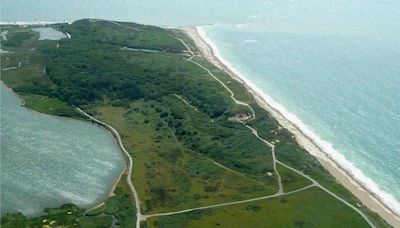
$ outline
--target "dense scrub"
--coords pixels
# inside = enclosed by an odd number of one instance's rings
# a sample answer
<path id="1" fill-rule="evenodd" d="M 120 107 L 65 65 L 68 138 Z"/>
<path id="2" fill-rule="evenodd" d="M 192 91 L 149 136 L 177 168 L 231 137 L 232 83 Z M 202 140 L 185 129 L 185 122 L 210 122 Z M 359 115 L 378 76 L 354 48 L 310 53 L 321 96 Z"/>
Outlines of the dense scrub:
<path id="1" fill-rule="evenodd" d="M 41 46 L 40 51 L 47 56 L 48 62 L 46 72 L 50 80 L 55 84 L 50 93 L 54 96 L 73 105 L 80 105 L 107 100 L 116 104 L 125 104 L 130 101 L 141 99 L 159 99 L 163 96 L 176 93 L 183 95 L 202 111 L 207 113 L 214 118 L 224 114 L 231 102 L 219 85 L 210 80 L 204 80 L 205 73 L 197 67 L 182 60 L 184 56 L 184 46 L 166 30 L 154 27 L 131 24 L 127 27 L 137 26 L 137 30 L 102 21 L 93 23 L 88 20 L 83 20 L 61 28 L 71 34 L 73 38 L 60 41 L 59 49 L 50 44 Z M 161 51 L 149 53 L 139 51 L 142 49 L 151 49 Z M 139 48 L 138 51 L 124 50 L 123 47 L 130 47 Z"/>
<path id="2" fill-rule="evenodd" d="M 198 51 L 191 40 L 181 32 L 131 23 L 105 21 L 88 19 L 75 22 L 71 24 L 55 25 L 59 29 L 70 34 L 73 38 L 56 41 L 38 41 L 38 34 L 27 28 L 13 27 L 3 47 L 14 53 L 1 56 L 2 68 L 18 66 L 16 70 L 2 71 L 2 80 L 25 99 L 27 107 L 49 114 L 82 118 L 75 110 L 76 105 L 115 127 L 120 133 L 125 146 L 134 159 L 133 182 L 138 187 L 144 213 L 176 210 L 272 194 L 277 191 L 277 179 L 273 172 L 271 149 L 254 136 L 243 124 L 229 121 L 229 117 L 236 113 L 250 112 L 246 107 L 234 104 L 228 92 L 202 69 L 186 60 L 188 54 L 185 47 L 176 37 L 183 38 L 194 51 Z M 262 138 L 275 143 L 276 155 L 279 160 L 314 177 L 322 184 L 355 205 L 359 201 L 329 175 L 314 157 L 298 145 L 290 132 L 282 128 L 272 116 L 258 105 L 242 85 L 200 57 L 193 58 L 208 68 L 235 93 L 236 99 L 249 103 L 255 111 L 257 119 L 247 123 L 257 130 Z M 80 226 L 109 226 L 115 219 L 123 227 L 135 223 L 134 199 L 122 180 L 116 190 L 117 195 L 109 198 L 104 206 L 87 214 L 77 207 L 75 218 L 81 219 Z M 320 214 L 324 208 L 319 207 L 332 199 L 315 190 L 311 193 L 306 190 L 302 196 L 293 195 L 289 201 L 261 202 L 233 208 L 238 213 L 230 215 L 236 217 L 244 210 L 253 221 L 274 203 L 277 217 L 289 210 L 291 215 L 302 216 L 302 221 L 295 218 L 285 225 L 305 225 L 313 224 L 309 217 L 292 209 L 308 205 L 306 209 Z M 223 220 L 227 214 L 218 210 L 208 210 L 151 220 L 148 225 L 186 225 L 214 215 Z M 310 184 L 304 178 L 283 167 L 278 167 L 281 172 L 285 191 L 295 190 Z M 11 224 L 14 228 L 22 224 L 35 225 L 45 218 L 52 218 L 52 214 L 38 218 L 28 219 L 16 213 L 1 221 L 4 226 Z M 336 204 L 329 208 L 331 215 L 323 218 L 330 222 L 334 216 L 343 216 L 343 206 Z M 76 220 L 65 220 L 66 212 L 62 207 L 57 216 L 61 225 L 74 225 Z M 362 207 L 381 226 L 386 226 L 378 217 Z M 317 204 L 309 204 L 316 195 L 320 196 Z M 357 215 L 351 214 L 342 217 L 348 221 Z M 211 224 L 206 221 L 197 225 Z"/>

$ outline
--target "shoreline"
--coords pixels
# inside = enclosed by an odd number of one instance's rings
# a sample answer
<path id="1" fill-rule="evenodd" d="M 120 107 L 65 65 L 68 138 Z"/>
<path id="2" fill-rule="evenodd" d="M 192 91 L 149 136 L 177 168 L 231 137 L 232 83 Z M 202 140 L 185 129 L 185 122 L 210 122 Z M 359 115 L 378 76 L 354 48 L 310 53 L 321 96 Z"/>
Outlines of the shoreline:
<path id="1" fill-rule="evenodd" d="M 122 154 L 124 162 L 123 169 L 122 169 L 120 174 L 117 176 L 106 196 L 102 201 L 98 203 L 94 206 L 90 208 L 86 209 L 87 211 L 92 210 L 101 206 L 105 204 L 106 200 L 110 197 L 115 195 L 114 191 L 117 185 L 120 181 L 122 177 L 127 171 L 127 162 L 124 154 L 120 147 L 118 146 L 118 142 L 117 140 L 112 133 L 112 132 L 100 125 L 93 122 L 89 119 L 84 119 L 73 117 L 62 116 L 58 116 L 40 112 L 30 108 L 25 105 L 25 101 L 22 96 L 17 93 L 11 88 L 5 84 L 2 80 L 0 80 L 0 84 L 2 85 L 21 100 L 21 104 L 20 105 L 21 107 L 26 109 L 35 115 L 42 115 L 46 117 L 54 118 L 59 119 L 65 121 L 76 121 L 80 122 L 84 124 L 88 124 L 97 127 L 103 131 L 107 134 L 110 134 L 110 137 L 112 137 L 115 143 L 118 148 L 118 151 Z M 81 206 L 75 205 L 79 207 Z"/>
<path id="2" fill-rule="evenodd" d="M 74 22 L 72 21 L 57 22 L 41 21 L 29 21 L 31 22 L 25 21 L 18 21 L 12 22 L 0 21 L 0 25 L 8 25 L 25 26 L 44 26 L 58 24 L 69 24 Z"/>
<path id="3" fill-rule="evenodd" d="M 90 208 L 86 209 L 86 212 L 94 210 L 101 207 L 101 206 L 105 205 L 105 204 L 108 199 L 109 198 L 116 195 L 115 192 L 116 187 L 121 180 L 122 176 L 127 172 L 127 167 L 126 164 L 124 168 L 118 177 L 114 182 L 112 187 L 108 195 L 107 194 L 107 198 L 98 204 Z"/>
<path id="4" fill-rule="evenodd" d="M 183 31 L 194 41 L 202 56 L 206 58 L 210 62 L 226 72 L 234 79 L 244 85 L 244 86 L 254 98 L 258 105 L 270 113 L 279 123 L 281 125 L 293 133 L 300 146 L 304 148 L 319 161 L 328 172 L 362 202 L 366 207 L 375 212 L 391 225 L 395 227 L 400 227 L 400 217 L 390 207 L 386 205 L 380 197 L 357 180 L 344 168 L 326 152 L 305 132 L 288 118 L 283 115 L 279 109 L 270 104 L 273 103 L 277 106 L 280 105 L 272 100 L 268 101 L 265 97 L 265 95 L 224 60 L 220 57 L 216 48 L 208 38 L 201 27 L 196 27 L 182 28 Z M 348 162 L 341 154 L 337 154 L 335 158 L 342 159 Z"/>

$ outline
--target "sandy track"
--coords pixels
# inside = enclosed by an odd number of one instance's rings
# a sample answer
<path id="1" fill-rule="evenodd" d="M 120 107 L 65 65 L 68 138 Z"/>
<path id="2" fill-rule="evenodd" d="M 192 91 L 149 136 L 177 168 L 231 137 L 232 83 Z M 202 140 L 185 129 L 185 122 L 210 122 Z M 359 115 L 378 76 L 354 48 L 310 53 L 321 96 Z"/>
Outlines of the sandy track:
<path id="1" fill-rule="evenodd" d="M 273 160 L 274 170 L 278 178 L 279 189 L 277 193 L 271 196 L 265 196 L 266 198 L 270 198 L 283 195 L 283 189 L 279 172 L 277 171 L 276 164 L 277 162 L 287 168 L 288 168 L 302 176 L 312 181 L 313 184 L 329 194 L 354 210 L 363 217 L 363 218 L 371 227 L 375 227 L 369 218 L 360 210 L 340 197 L 330 191 L 321 185 L 315 180 L 308 176 L 304 174 L 300 171 L 293 168 L 276 159 L 275 153 L 275 149 L 274 145 L 258 136 L 258 132 L 253 128 L 247 125 L 247 123 L 243 123 L 246 127 L 250 129 L 253 134 L 259 139 L 261 140 L 272 149 L 272 154 Z M 255 113 L 252 107 L 248 104 L 240 101 L 236 99 L 234 93 L 220 80 L 208 69 L 199 63 L 192 60 L 195 55 L 186 43 L 181 39 L 177 38 L 188 50 L 188 51 L 192 56 L 186 60 L 204 69 L 212 77 L 222 85 L 231 95 L 231 97 L 236 104 L 243 105 L 247 107 L 251 110 L 253 117 L 248 122 L 255 119 Z M 201 209 L 224 206 L 224 205 L 238 204 L 233 202 L 230 204 L 229 203 L 223 204 L 218 204 L 200 208 Z M 263 197 L 255 198 L 256 199 L 264 199 Z M 187 209 L 190 211 L 196 209 Z M 187 212 L 187 210 L 184 211 L 179 213 Z M 240 203 L 244 201 L 242 201 L 236 201 Z M 303 188 L 303 190 L 308 188 Z M 250 199 L 251 201 L 255 199 Z M 247 200 L 243 202 L 248 202 Z M 177 214 L 178 212 L 173 213 Z M 298 192 L 297 190 L 294 192 Z"/>
<path id="2" fill-rule="evenodd" d="M 134 196 L 135 200 L 137 222 L 136 223 L 136 228 L 140 228 L 140 223 L 143 219 L 143 215 L 141 213 L 140 204 L 140 200 L 137 192 L 132 182 L 132 173 L 133 161 L 131 156 L 127 151 L 123 145 L 121 138 L 117 130 L 116 130 L 111 126 L 91 116 L 78 107 L 77 110 L 90 119 L 96 123 L 110 130 L 113 135 L 117 140 L 119 146 L 122 151 L 123 151 L 124 155 L 128 160 L 128 168 L 127 172 L 128 174 L 126 180 Z"/>

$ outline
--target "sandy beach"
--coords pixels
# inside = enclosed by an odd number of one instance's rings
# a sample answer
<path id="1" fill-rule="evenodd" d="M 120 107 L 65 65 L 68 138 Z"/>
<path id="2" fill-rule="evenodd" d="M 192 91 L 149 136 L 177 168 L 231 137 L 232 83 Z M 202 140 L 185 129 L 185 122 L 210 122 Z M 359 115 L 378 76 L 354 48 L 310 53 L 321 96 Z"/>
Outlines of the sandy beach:
<path id="1" fill-rule="evenodd" d="M 352 177 L 344 168 L 340 167 L 338 163 L 331 158 L 309 137 L 297 126 L 286 118 L 265 99 L 263 95 L 252 86 L 240 75 L 236 72 L 235 72 L 215 55 L 215 51 L 212 47 L 202 35 L 198 28 L 194 27 L 190 27 L 181 29 L 184 31 L 193 39 L 202 55 L 212 63 L 230 75 L 234 79 L 242 83 L 253 96 L 259 105 L 272 114 L 273 117 L 276 118 L 281 125 L 291 131 L 295 136 L 300 145 L 306 149 L 310 154 L 316 157 L 319 161 L 329 172 L 333 176 L 343 185 L 349 190 L 367 207 L 378 214 L 393 227 L 400 227 L 400 216 L 380 201 L 380 199 Z"/>

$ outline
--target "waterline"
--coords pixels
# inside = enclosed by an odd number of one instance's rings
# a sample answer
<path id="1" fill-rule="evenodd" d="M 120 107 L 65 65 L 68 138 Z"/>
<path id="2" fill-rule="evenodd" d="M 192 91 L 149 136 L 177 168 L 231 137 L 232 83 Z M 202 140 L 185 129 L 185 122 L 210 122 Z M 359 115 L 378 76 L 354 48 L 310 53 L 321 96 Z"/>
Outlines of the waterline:
<path id="1" fill-rule="evenodd" d="M 236 75 L 248 86 L 265 100 L 269 105 L 301 131 L 305 135 L 330 158 L 334 161 L 361 185 L 369 191 L 396 214 L 400 216 L 400 204 L 394 196 L 380 189 L 376 183 L 372 179 L 368 177 L 342 154 L 340 152 L 333 148 L 332 144 L 322 139 L 311 130 L 310 127 L 303 123 L 297 116 L 290 112 L 282 105 L 269 96 L 262 90 L 249 80 L 221 55 L 220 51 L 213 41 L 208 37 L 204 26 L 198 26 L 196 29 L 203 40 L 209 45 L 212 50 L 214 55 L 231 71 Z"/>

